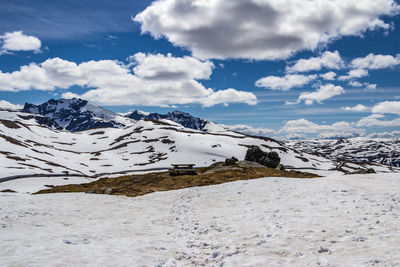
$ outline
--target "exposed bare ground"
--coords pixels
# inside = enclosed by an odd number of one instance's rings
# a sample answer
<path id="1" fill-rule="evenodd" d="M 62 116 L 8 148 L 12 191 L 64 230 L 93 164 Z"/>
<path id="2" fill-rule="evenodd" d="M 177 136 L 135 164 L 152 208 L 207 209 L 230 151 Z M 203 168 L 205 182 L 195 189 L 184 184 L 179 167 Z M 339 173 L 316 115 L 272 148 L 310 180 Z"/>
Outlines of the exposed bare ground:
<path id="1" fill-rule="evenodd" d="M 116 195 L 122 195 L 134 197 L 158 191 L 167 191 L 181 189 L 191 187 L 212 185 L 241 180 L 255 179 L 265 177 L 311 178 L 319 177 L 313 174 L 294 171 L 284 171 L 268 168 L 250 168 L 252 167 L 240 168 L 237 166 L 232 166 L 232 169 L 210 173 L 213 167 L 203 168 L 198 170 L 199 175 L 186 175 L 174 177 L 169 175 L 169 172 L 159 172 L 142 175 L 134 175 L 124 176 L 117 178 L 104 178 L 94 182 L 86 184 L 58 186 L 53 188 L 39 191 L 38 194 L 68 192 L 85 192 L 102 194 L 108 189 L 112 189 L 111 194 Z M 209 171 L 208 174 L 204 172 Z"/>

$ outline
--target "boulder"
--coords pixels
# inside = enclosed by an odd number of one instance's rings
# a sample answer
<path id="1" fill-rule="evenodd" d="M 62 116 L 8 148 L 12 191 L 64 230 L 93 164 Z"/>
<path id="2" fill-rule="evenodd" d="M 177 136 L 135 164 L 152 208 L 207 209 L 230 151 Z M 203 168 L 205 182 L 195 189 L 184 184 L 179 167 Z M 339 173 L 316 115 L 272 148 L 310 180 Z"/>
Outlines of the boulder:
<path id="1" fill-rule="evenodd" d="M 277 152 L 269 152 L 269 153 L 262 151 L 260 147 L 256 146 L 253 146 L 248 149 L 246 153 L 245 160 L 248 161 L 256 162 L 267 167 L 271 168 L 275 168 L 280 164 L 280 160 L 281 160 Z"/>
<path id="2" fill-rule="evenodd" d="M 239 160 L 237 158 L 233 157 L 229 159 L 226 159 L 224 165 L 227 166 L 231 166 L 236 164 Z"/>

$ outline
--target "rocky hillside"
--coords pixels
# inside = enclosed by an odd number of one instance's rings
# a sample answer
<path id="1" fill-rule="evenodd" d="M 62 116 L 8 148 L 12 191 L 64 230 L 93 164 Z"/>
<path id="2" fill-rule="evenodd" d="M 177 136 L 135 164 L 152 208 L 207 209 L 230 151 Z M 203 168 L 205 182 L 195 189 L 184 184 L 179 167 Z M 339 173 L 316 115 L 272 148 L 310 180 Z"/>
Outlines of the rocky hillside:
<path id="1" fill-rule="evenodd" d="M 215 125 L 216 124 L 207 120 L 199 118 L 194 117 L 188 113 L 177 111 L 170 112 L 166 114 L 152 113 L 145 113 L 137 110 L 126 116 L 135 120 L 142 120 L 146 119 L 155 120 L 159 120 L 164 119 L 176 122 L 185 127 L 197 130 L 206 131 L 210 129 L 211 124 Z M 222 126 L 221 127 L 222 130 Z"/>
<path id="2" fill-rule="evenodd" d="M 73 99 L 62 99 L 56 100 L 52 99 L 47 102 L 40 105 L 36 105 L 27 103 L 25 105 L 22 111 L 27 113 L 38 114 L 52 120 L 63 129 L 73 132 L 104 127 L 123 128 L 132 124 L 132 120 L 110 111 L 102 108 L 87 101 L 75 98 Z"/>

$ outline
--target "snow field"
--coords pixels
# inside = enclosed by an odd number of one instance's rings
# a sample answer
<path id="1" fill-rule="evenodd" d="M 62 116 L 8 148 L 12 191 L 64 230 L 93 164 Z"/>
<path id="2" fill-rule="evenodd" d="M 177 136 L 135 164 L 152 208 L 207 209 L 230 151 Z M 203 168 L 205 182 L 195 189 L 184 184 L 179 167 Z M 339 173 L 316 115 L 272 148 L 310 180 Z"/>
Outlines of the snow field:
<path id="1" fill-rule="evenodd" d="M 27 178 L 12 180 L 6 182 L 0 183 L 0 191 L 9 189 L 19 193 L 23 193 L 30 194 L 37 192 L 44 189 L 50 189 L 45 185 L 56 186 L 67 185 L 72 184 L 76 184 L 89 183 L 97 180 L 92 178 L 78 177 L 34 177 L 32 178 Z"/>
<path id="2" fill-rule="evenodd" d="M 0 193 L 0 258 L 4 266 L 55 266 L 157 266 L 189 266 L 193 265 L 222 266 L 331 266 L 400 266 L 400 226 L 399 222 L 400 208 L 400 178 L 398 174 L 346 175 L 335 174 L 326 178 L 302 179 L 268 178 L 230 183 L 214 186 L 189 188 L 182 190 L 155 193 L 135 198 L 85 194 L 69 194 L 35 195 Z"/>

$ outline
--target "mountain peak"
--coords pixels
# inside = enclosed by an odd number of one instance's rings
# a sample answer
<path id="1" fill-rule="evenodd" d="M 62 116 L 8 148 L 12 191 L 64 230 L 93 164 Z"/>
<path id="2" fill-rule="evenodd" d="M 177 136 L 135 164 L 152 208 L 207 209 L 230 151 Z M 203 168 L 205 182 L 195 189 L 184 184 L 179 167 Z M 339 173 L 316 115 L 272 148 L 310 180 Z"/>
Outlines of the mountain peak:
<path id="1" fill-rule="evenodd" d="M 77 98 L 73 98 L 71 99 L 51 99 L 43 104 L 37 105 L 26 103 L 24 107 L 23 111 L 29 113 L 39 114 L 54 120 L 59 125 L 63 128 L 69 131 L 80 131 L 94 128 L 105 127 L 120 128 L 125 127 L 129 120 L 108 110 L 102 108 L 88 101 Z"/>

